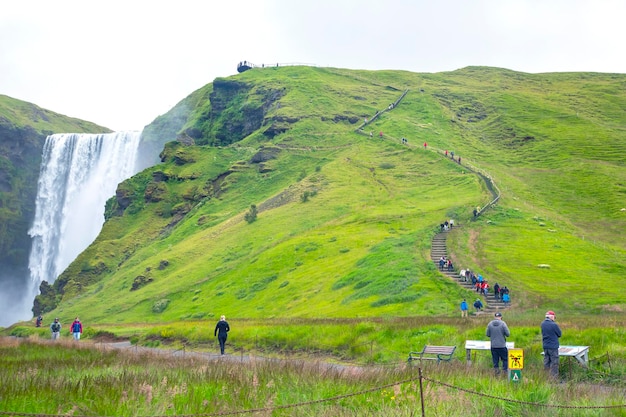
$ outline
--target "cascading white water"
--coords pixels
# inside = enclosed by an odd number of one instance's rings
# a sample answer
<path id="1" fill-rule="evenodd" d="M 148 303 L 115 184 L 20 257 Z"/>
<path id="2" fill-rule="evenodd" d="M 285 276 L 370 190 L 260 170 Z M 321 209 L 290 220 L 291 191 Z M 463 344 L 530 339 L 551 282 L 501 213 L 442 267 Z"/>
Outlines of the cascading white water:
<path id="1" fill-rule="evenodd" d="M 34 222 L 28 234 L 32 237 L 32 246 L 29 261 L 30 274 L 33 286 L 33 298 L 38 292 L 40 283 L 44 280 L 51 284 L 76 257 L 93 242 L 99 233 L 104 222 L 105 201 L 114 195 L 118 184 L 136 173 L 135 161 L 140 138 L 140 132 L 117 132 L 109 134 L 57 134 L 48 136 L 45 143 L 39 179 Z"/>

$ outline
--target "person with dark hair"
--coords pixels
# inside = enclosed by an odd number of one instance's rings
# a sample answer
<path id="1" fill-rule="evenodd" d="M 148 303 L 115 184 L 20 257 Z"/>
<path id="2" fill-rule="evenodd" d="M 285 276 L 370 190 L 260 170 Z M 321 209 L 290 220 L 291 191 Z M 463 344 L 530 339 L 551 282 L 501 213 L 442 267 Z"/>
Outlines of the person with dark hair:
<path id="1" fill-rule="evenodd" d="M 76 317 L 70 328 L 70 330 L 73 336 L 74 340 L 78 341 L 80 338 L 83 331 L 82 323 L 80 322 L 79 317 Z"/>
<path id="2" fill-rule="evenodd" d="M 61 329 L 61 325 L 58 318 L 55 318 L 53 323 L 50 325 L 51 335 L 52 340 L 56 340 L 59 339 Z"/>
<path id="3" fill-rule="evenodd" d="M 486 331 L 486 336 L 491 338 L 491 351 L 494 371 L 497 376 L 500 372 L 499 363 L 502 362 L 502 372 L 508 372 L 508 350 L 506 346 L 506 338 L 510 336 L 510 332 L 506 323 L 502 319 L 502 315 L 500 312 L 496 312 L 492 321 L 488 325 Z"/>
<path id="4" fill-rule="evenodd" d="M 561 330 L 555 322 L 555 313 L 552 311 L 547 311 L 545 316 L 545 320 L 541 324 L 542 341 L 544 352 L 544 369 L 550 372 L 550 375 L 554 378 L 558 378 L 559 372 L 559 346 L 560 348 L 559 339 L 562 334 Z"/>
<path id="5" fill-rule="evenodd" d="M 220 349 L 221 355 L 225 355 L 225 343 L 227 339 L 227 335 L 230 330 L 229 324 L 226 320 L 224 315 L 222 315 L 215 328 L 214 335 L 218 337 L 218 340 L 220 345 Z"/>

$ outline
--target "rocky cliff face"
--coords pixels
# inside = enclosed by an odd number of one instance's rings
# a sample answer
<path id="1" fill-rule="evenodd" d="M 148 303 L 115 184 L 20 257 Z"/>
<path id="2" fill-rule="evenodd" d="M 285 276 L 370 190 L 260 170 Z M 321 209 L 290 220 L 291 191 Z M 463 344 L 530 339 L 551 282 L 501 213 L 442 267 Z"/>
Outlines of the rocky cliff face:
<path id="1" fill-rule="evenodd" d="M 209 96 L 210 105 L 201 110 L 196 122 L 185 130 L 182 136 L 190 138 L 197 144 L 208 144 L 218 146 L 228 145 L 241 140 L 264 125 L 267 112 L 284 94 L 284 90 L 261 88 L 237 80 L 217 78 L 213 83 L 213 89 Z"/>
<path id="2" fill-rule="evenodd" d="M 18 128 L 5 123 L 0 125 L 0 264 L 14 267 L 26 265 L 28 261 L 30 242 L 27 232 L 34 215 L 38 176 L 40 167 L 42 150 L 46 135 L 36 131 L 31 127 Z"/>

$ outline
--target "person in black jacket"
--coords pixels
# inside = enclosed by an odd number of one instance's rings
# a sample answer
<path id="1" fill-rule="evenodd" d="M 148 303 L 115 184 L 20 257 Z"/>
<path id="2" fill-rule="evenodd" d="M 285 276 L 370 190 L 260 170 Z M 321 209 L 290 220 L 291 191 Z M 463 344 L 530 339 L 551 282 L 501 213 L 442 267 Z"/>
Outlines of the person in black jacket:
<path id="1" fill-rule="evenodd" d="M 214 335 L 218 337 L 218 342 L 219 340 L 221 354 L 224 355 L 225 343 L 227 339 L 227 334 L 230 330 L 229 324 L 226 320 L 224 315 L 222 315 L 215 328 Z"/>

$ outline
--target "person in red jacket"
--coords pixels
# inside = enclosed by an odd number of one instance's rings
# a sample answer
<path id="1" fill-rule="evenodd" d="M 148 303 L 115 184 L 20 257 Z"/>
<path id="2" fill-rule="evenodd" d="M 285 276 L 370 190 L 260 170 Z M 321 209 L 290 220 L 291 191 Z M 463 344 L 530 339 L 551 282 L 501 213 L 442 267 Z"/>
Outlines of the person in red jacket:
<path id="1" fill-rule="evenodd" d="M 70 327 L 70 331 L 72 332 L 74 340 L 80 340 L 81 335 L 83 331 L 82 324 L 79 319 L 79 317 L 76 317 L 76 318 Z"/>

